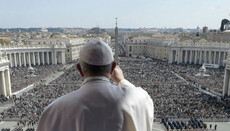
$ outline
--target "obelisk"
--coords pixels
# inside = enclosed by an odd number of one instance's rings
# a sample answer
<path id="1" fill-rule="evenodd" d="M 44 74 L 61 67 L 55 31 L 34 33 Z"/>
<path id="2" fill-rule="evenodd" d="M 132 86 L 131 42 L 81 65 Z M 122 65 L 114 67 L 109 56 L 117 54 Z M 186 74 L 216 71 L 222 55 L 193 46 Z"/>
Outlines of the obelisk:
<path id="1" fill-rule="evenodd" d="M 116 17 L 116 21 L 115 34 L 115 60 L 117 64 L 119 63 L 118 56 L 119 52 L 118 41 L 118 30 L 117 23 L 117 19 Z"/>

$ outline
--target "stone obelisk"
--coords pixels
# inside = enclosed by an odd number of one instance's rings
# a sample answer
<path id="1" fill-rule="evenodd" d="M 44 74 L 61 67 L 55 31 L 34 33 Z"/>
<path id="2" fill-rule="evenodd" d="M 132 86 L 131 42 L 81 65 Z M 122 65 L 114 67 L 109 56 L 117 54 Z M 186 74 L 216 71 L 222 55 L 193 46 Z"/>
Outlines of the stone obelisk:
<path id="1" fill-rule="evenodd" d="M 117 19 L 116 17 L 116 21 L 115 34 L 115 60 L 117 64 L 119 63 L 118 56 L 119 52 L 118 41 L 118 30 L 117 23 Z"/>

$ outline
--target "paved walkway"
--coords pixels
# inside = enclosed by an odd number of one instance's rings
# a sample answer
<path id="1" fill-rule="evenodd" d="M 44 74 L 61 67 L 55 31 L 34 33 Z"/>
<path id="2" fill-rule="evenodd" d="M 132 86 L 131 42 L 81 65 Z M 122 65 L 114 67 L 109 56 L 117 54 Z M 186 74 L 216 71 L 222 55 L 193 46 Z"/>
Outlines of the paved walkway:
<path id="1" fill-rule="evenodd" d="M 204 122 L 207 124 L 208 128 L 208 130 L 206 131 L 230 131 L 230 122 Z M 154 122 L 153 125 L 153 131 L 165 131 L 165 129 L 163 125 L 164 124 L 162 124 L 159 122 Z M 217 130 L 214 130 L 214 125 L 217 125 Z M 212 129 L 210 129 L 210 124 L 212 124 Z M 200 130 L 195 130 L 196 131 L 202 131 Z M 190 131 L 194 131 L 194 130 L 190 130 Z"/>
<path id="2" fill-rule="evenodd" d="M 17 121 L 3 121 L 1 122 L 0 123 L 0 130 L 4 128 L 8 128 L 8 129 L 12 130 L 16 128 L 18 128 L 17 123 Z M 22 128 L 24 131 L 29 128 L 35 128 L 36 130 L 36 124 L 35 126 L 31 127 L 33 126 L 28 126 L 30 127 L 26 126 Z"/>

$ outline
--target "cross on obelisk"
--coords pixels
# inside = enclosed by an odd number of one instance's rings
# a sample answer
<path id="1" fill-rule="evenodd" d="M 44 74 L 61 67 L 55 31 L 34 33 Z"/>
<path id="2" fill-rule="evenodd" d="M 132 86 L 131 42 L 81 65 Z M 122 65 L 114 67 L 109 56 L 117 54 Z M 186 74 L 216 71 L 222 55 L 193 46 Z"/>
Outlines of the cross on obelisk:
<path id="1" fill-rule="evenodd" d="M 119 63 L 118 56 L 119 52 L 118 41 L 118 33 L 117 20 L 119 18 L 115 18 L 116 20 L 115 34 L 115 60 L 117 64 Z"/>

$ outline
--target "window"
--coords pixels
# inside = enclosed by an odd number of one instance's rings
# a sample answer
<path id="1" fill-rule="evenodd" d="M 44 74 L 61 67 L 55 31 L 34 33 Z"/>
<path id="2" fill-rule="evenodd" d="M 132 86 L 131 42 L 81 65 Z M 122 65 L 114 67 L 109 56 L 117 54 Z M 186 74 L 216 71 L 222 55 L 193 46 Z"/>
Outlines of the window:
<path id="1" fill-rule="evenodd" d="M 132 46 L 129 46 L 129 51 L 132 51 Z"/>

